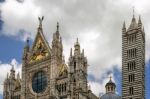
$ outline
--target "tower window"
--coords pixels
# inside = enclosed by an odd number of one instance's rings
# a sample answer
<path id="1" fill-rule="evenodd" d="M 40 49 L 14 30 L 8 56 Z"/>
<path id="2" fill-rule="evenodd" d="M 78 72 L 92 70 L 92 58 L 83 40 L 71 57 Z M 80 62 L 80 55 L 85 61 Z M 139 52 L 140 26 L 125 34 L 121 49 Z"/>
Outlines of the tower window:
<path id="1" fill-rule="evenodd" d="M 128 71 L 135 70 L 136 66 L 136 62 L 135 61 L 131 61 L 129 62 L 128 63 Z"/>
<path id="2" fill-rule="evenodd" d="M 133 87 L 129 87 L 129 94 L 131 95 L 135 94 L 134 93 Z"/>
<path id="3" fill-rule="evenodd" d="M 130 44 L 135 43 L 136 39 L 136 34 L 130 34 L 127 38 L 128 44 Z"/>
<path id="4" fill-rule="evenodd" d="M 134 74 L 130 74 L 128 77 L 129 82 L 134 82 L 135 81 L 135 77 Z"/>
<path id="5" fill-rule="evenodd" d="M 137 52 L 136 48 L 131 49 L 127 50 L 127 57 L 130 58 L 135 58 L 136 56 L 136 50 Z"/>

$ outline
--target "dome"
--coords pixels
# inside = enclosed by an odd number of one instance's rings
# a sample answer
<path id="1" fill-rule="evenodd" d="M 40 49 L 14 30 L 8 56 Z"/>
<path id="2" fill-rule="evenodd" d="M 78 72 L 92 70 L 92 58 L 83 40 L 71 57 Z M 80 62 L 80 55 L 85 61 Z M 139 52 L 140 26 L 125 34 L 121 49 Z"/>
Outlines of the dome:
<path id="1" fill-rule="evenodd" d="M 115 83 L 113 82 L 112 82 L 111 78 L 110 80 L 105 86 L 105 87 L 110 85 L 116 87 Z"/>
<path id="2" fill-rule="evenodd" d="M 113 93 L 109 92 L 111 93 L 107 93 L 103 95 L 102 95 L 100 99 L 120 99 L 122 98 L 118 95 L 114 93 Z"/>

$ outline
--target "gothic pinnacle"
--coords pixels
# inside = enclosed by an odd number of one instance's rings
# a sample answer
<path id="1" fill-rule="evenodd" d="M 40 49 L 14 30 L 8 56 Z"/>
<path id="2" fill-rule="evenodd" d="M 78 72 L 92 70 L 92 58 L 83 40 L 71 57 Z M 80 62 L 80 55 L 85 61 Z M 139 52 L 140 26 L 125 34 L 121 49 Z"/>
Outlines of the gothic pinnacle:
<path id="1" fill-rule="evenodd" d="M 72 57 L 72 47 L 70 50 L 70 57 Z"/>
<path id="2" fill-rule="evenodd" d="M 140 28 L 142 28 L 141 16 L 139 14 L 138 26 Z"/>
<path id="3" fill-rule="evenodd" d="M 57 32 L 59 32 L 59 22 L 57 22 Z"/>
<path id="4" fill-rule="evenodd" d="M 124 20 L 123 27 L 122 29 L 126 29 L 125 22 Z"/>

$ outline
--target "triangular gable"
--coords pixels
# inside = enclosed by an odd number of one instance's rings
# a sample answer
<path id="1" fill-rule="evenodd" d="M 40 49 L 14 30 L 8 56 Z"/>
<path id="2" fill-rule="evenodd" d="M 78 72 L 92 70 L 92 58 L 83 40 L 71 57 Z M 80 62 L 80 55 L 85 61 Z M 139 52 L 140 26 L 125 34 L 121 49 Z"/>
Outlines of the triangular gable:
<path id="1" fill-rule="evenodd" d="M 36 61 L 40 60 L 49 56 L 51 51 L 50 47 L 49 47 L 48 43 L 45 38 L 42 32 L 42 31 L 39 30 L 37 34 L 34 42 L 31 50 L 30 61 L 29 60 L 30 63 Z"/>

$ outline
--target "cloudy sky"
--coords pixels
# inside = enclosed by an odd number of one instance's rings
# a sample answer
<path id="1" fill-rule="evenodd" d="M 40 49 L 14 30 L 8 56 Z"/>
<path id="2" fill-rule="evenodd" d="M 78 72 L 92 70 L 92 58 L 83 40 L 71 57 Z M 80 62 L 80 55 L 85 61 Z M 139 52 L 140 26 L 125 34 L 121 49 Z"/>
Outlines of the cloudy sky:
<path id="1" fill-rule="evenodd" d="M 81 47 L 85 49 L 85 53 L 88 59 L 89 66 L 88 71 L 88 75 L 89 84 L 93 92 L 97 95 L 105 93 L 105 84 L 108 82 L 110 74 L 113 78 L 113 80 L 117 85 L 117 94 L 121 95 L 121 42 L 121 34 L 122 26 L 125 20 L 127 28 L 131 21 L 133 14 L 133 6 L 135 11 L 135 15 L 138 21 L 139 14 L 141 15 L 145 30 L 146 34 L 146 97 L 150 96 L 150 85 L 148 85 L 150 72 L 150 27 L 150 23 L 149 19 L 150 15 L 150 0 L 0 0 L 0 16 L 1 14 L 0 23 L 0 69 L 4 72 L 0 72 L 0 93 L 2 96 L 2 85 L 7 73 L 11 69 L 11 64 L 15 65 L 16 71 L 21 73 L 21 63 L 23 47 L 26 39 L 30 37 L 31 44 L 34 39 L 37 32 L 38 22 L 38 16 L 45 16 L 43 23 L 44 34 L 51 47 L 52 35 L 56 30 L 56 23 L 59 22 L 60 26 L 60 33 L 62 37 L 64 48 L 64 53 L 66 61 L 67 63 L 68 59 L 69 53 L 71 47 L 73 47 L 78 36 Z"/>

